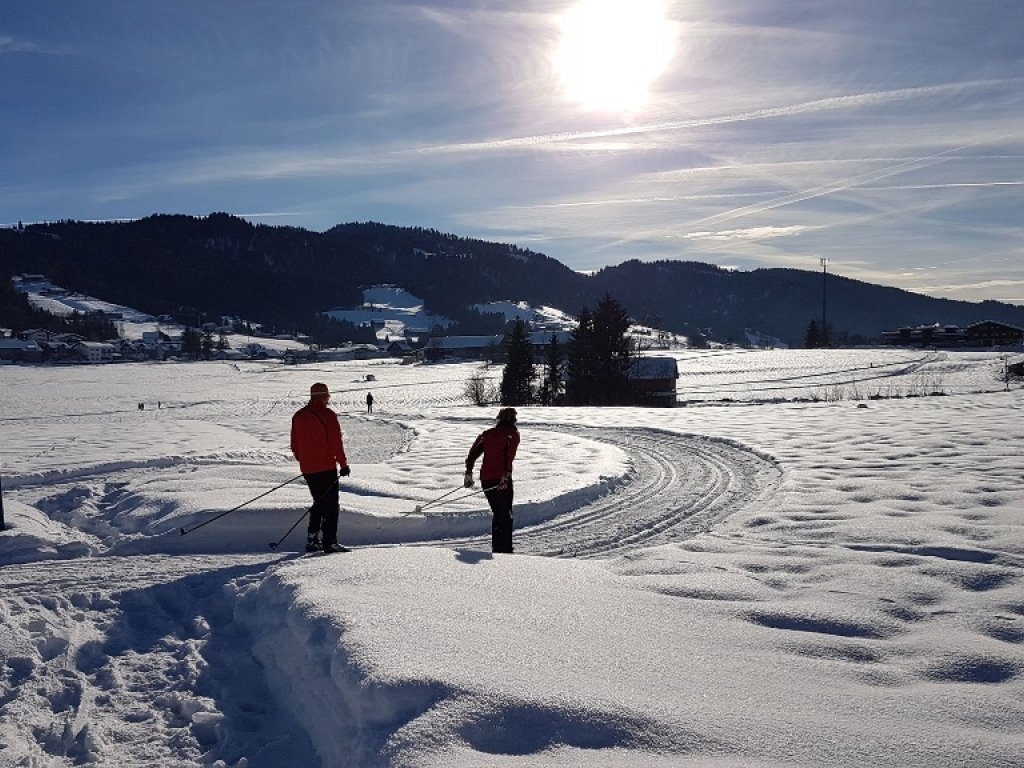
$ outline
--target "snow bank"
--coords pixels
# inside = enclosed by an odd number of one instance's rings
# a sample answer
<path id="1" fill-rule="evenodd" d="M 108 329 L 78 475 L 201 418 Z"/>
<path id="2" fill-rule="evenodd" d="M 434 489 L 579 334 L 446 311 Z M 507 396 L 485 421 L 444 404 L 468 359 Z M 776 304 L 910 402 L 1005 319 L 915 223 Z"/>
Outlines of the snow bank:
<path id="1" fill-rule="evenodd" d="M 16 501 L 4 501 L 6 530 L 0 531 L 0 565 L 30 562 L 43 559 L 82 557 L 98 550 L 98 543 L 91 544 L 80 532 L 53 520 L 35 508 Z"/>
<path id="2" fill-rule="evenodd" d="M 1012 741 L 984 724 L 993 695 L 1017 713 L 1012 687 L 974 699 L 974 687 L 1011 680 L 1024 672 L 1024 658 L 997 640 L 967 644 L 965 635 L 942 641 L 915 616 L 895 614 L 875 593 L 792 592 L 782 605 L 769 577 L 785 561 L 793 573 L 818 568 L 827 573 L 833 560 L 812 549 L 753 553 L 746 547 L 658 547 L 606 564 L 429 548 L 384 548 L 308 558 L 276 567 L 238 603 L 236 618 L 249 628 L 272 691 L 307 728 L 323 765 L 481 766 L 642 765 L 856 766 L 889 764 L 898 753 L 904 766 L 956 765 L 967 756 L 976 765 L 1012 765 Z M 863 571 L 865 585 L 880 574 L 867 557 L 852 555 L 847 567 Z"/>

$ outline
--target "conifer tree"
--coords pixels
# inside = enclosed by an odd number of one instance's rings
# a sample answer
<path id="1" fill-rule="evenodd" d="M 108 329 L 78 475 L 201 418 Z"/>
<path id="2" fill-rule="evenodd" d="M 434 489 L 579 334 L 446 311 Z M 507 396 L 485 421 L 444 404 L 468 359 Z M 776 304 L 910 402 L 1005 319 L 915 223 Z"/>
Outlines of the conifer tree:
<path id="1" fill-rule="evenodd" d="M 627 333 L 630 324 L 628 313 L 622 305 L 606 294 L 599 302 L 593 316 L 594 320 L 594 329 L 596 374 L 596 403 L 606 405 L 627 404 L 630 399 L 629 372 L 631 363 L 631 352 L 630 343 Z"/>
<path id="2" fill-rule="evenodd" d="M 538 393 L 538 400 L 543 405 L 554 405 L 558 400 L 562 391 L 562 377 L 565 360 L 562 346 L 558 341 L 556 334 L 552 333 L 544 357 L 544 369 Z"/>
<path id="3" fill-rule="evenodd" d="M 505 341 L 506 353 L 506 363 L 500 386 L 501 401 L 503 405 L 516 406 L 528 404 L 534 401 L 533 385 L 535 378 L 533 349 L 523 321 L 517 317 Z"/>
<path id="4" fill-rule="evenodd" d="M 566 398 L 569 403 L 575 405 L 587 405 L 591 403 L 594 384 L 595 372 L 594 332 L 593 315 L 589 308 L 585 307 L 579 313 L 577 327 L 572 331 L 567 358 Z"/>
<path id="5" fill-rule="evenodd" d="M 592 313 L 587 307 L 581 311 L 578 325 L 573 334 L 568 356 L 567 399 L 574 405 L 611 405 L 628 403 L 630 398 L 629 375 L 631 352 L 628 336 L 629 318 L 625 308 L 607 294 Z"/>
<path id="6" fill-rule="evenodd" d="M 201 344 L 201 356 L 203 360 L 208 360 L 212 359 L 215 347 L 215 343 L 212 331 L 208 330 L 202 331 Z"/>
<path id="7" fill-rule="evenodd" d="M 821 339 L 819 335 L 818 327 L 816 322 L 812 317 L 807 329 L 805 338 L 804 347 L 808 349 L 818 348 L 821 344 Z"/>
<path id="8" fill-rule="evenodd" d="M 202 353 L 202 336 L 198 331 L 188 326 L 182 334 L 182 353 L 193 360 L 199 359 Z"/>

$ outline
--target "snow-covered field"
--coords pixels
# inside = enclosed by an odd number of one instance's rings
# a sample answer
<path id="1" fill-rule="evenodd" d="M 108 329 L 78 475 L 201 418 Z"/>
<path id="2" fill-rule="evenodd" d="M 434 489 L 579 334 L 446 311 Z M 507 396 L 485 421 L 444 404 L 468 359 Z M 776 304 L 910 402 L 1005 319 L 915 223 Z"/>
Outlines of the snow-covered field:
<path id="1" fill-rule="evenodd" d="M 462 391 L 476 365 L 212 363 L 0 368 L 0 473 L 8 528 L 0 537 L 0 766 L 476 767 L 489 766 L 1007 767 L 1024 765 L 1024 484 L 1022 390 L 997 383 L 998 354 L 864 351 L 681 352 L 680 399 L 692 404 L 678 409 L 523 409 L 516 473 L 516 555 L 491 555 L 486 544 L 490 521 L 479 495 L 415 510 L 458 486 L 468 445 L 494 413 L 469 405 Z M 342 486 L 341 539 L 356 549 L 347 555 L 300 557 L 303 524 L 273 550 L 309 502 L 287 446 L 289 418 L 318 379 L 332 385 L 354 471 Z M 251 499 L 257 500 L 186 535 L 180 534 Z M 374 414 L 364 413 L 367 389 L 375 395 Z"/>

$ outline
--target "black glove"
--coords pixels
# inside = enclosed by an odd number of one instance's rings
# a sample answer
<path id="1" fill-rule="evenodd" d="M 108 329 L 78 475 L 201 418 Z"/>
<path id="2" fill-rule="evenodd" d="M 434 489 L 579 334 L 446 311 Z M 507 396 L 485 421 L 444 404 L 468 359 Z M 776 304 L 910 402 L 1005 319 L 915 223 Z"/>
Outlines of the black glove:
<path id="1" fill-rule="evenodd" d="M 346 465 L 340 469 L 339 473 L 341 477 L 348 477 L 351 473 L 350 467 Z"/>

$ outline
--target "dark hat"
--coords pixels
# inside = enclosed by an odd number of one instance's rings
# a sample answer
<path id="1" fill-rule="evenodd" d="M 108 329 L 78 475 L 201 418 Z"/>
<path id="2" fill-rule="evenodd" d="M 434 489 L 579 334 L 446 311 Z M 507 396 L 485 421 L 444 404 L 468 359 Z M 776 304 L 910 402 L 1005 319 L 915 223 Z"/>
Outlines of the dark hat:
<path id="1" fill-rule="evenodd" d="M 517 418 L 517 412 L 515 408 L 506 407 L 499 410 L 496 418 L 498 422 L 504 421 L 515 422 Z"/>
<path id="2" fill-rule="evenodd" d="M 310 389 L 310 395 L 313 397 L 327 395 L 329 394 L 329 390 L 327 385 L 323 383 L 318 382 L 313 384 Z"/>

